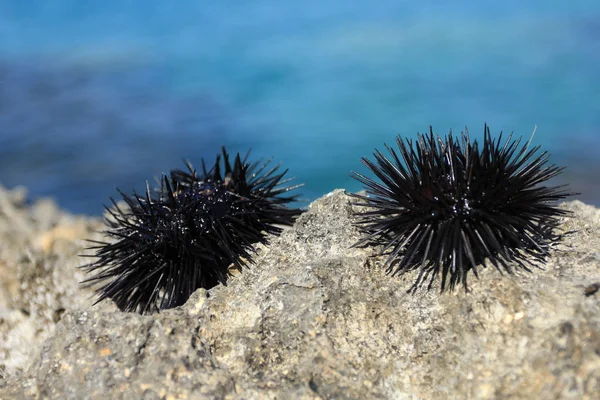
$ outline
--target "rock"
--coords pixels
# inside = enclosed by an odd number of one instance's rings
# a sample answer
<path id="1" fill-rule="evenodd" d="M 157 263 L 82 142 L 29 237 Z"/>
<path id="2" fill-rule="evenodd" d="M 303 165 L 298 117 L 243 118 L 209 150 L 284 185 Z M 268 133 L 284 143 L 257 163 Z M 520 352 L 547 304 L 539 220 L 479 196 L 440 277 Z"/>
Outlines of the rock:
<path id="1" fill-rule="evenodd" d="M 337 190 L 312 203 L 307 212 L 268 247 L 260 247 L 254 267 L 231 279 L 228 285 L 197 291 L 184 306 L 150 316 L 122 313 L 110 302 L 93 307 L 75 297 L 61 306 L 66 309 L 50 335 L 38 349 L 25 372 L 12 374 L 0 391 L 0 398 L 122 398 L 327 399 L 508 398 L 547 399 L 558 398 L 593 399 L 600 393 L 600 292 L 590 293 L 589 287 L 600 282 L 600 210 L 577 201 L 563 204 L 576 215 L 564 223 L 565 230 L 578 229 L 555 247 L 553 257 L 543 269 L 511 276 L 501 275 L 493 268 L 482 269 L 479 279 L 471 279 L 469 292 L 458 290 L 441 294 L 435 291 L 406 294 L 416 275 L 393 278 L 383 272 L 380 259 L 370 257 L 376 249 L 355 249 L 350 247 L 359 237 L 350 220 L 351 206 L 343 191 Z M 65 270 L 64 280 L 75 267 L 63 262 L 54 266 Z"/>
<path id="2" fill-rule="evenodd" d="M 0 186 L 0 387 L 4 385 L 6 378 L 19 376 L 39 351 L 41 345 L 51 332 L 65 310 L 91 305 L 89 298 L 92 292 L 81 289 L 78 282 L 85 277 L 76 267 L 82 264 L 83 259 L 79 257 L 85 244 L 83 238 L 100 237 L 93 232 L 101 229 L 102 225 L 99 219 L 72 216 L 62 211 L 50 200 L 42 199 L 29 206 L 26 201 L 26 191 L 20 187 L 9 191 Z M 69 236 L 66 232 L 78 232 Z"/>

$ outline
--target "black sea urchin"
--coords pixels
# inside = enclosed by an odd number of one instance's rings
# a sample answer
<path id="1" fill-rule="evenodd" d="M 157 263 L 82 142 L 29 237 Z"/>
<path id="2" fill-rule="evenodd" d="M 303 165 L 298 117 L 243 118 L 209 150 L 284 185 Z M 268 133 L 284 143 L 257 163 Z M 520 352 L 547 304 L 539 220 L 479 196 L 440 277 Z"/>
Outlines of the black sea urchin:
<path id="1" fill-rule="evenodd" d="M 414 291 L 428 280 L 430 289 L 436 276 L 441 273 L 441 291 L 445 288 L 448 276 L 451 289 L 460 281 L 467 288 L 467 274 L 471 268 L 477 277 L 476 267 L 487 259 L 500 271 L 512 272 L 511 264 L 529 271 L 528 265 L 535 265 L 533 261 L 544 262 L 549 253 L 549 245 L 559 237 L 553 232 L 561 216 L 569 214 L 551 203 L 574 194 L 563 190 L 566 185 L 550 187 L 538 185 L 561 173 L 564 168 L 546 164 L 550 155 L 546 152 L 538 153 L 540 146 L 529 148 L 530 141 L 520 146 L 522 138 L 512 141 L 512 135 L 501 145 L 502 132 L 494 141 L 486 124 L 484 131 L 484 140 L 481 150 L 476 140 L 471 142 L 467 131 L 458 139 L 450 133 L 444 138 L 434 134 L 431 127 L 429 135 L 419 135 L 416 143 L 408 139 L 403 140 L 398 136 L 396 142 L 401 155 L 386 145 L 390 158 L 375 150 L 375 163 L 363 157 L 362 161 L 380 181 L 373 180 L 355 172 L 350 175 L 366 186 L 367 196 L 356 194 L 350 195 L 361 200 L 358 204 L 372 208 L 365 212 L 357 212 L 357 225 L 365 236 L 355 245 L 383 245 L 381 253 L 388 256 L 386 263 L 388 273 L 401 274 L 417 268 L 421 271 L 410 291 Z"/>
<path id="2" fill-rule="evenodd" d="M 129 196 L 119 191 L 128 207 L 121 207 L 111 198 L 114 208 L 108 209 L 109 217 L 106 221 L 110 229 L 105 233 L 117 240 L 110 242 L 96 242 L 96 261 L 83 267 L 94 275 L 84 282 L 107 282 L 97 290 L 99 302 L 110 297 L 122 311 L 135 311 L 144 314 L 178 306 L 184 303 L 197 288 L 212 288 L 219 283 L 226 284 L 230 266 L 240 268 L 250 261 L 256 243 L 268 244 L 268 234 L 279 234 L 283 225 L 291 225 L 302 210 L 288 208 L 284 205 L 296 201 L 297 196 L 280 196 L 302 185 L 285 186 L 291 179 L 282 180 L 287 171 L 278 172 L 279 165 L 266 170 L 270 162 L 249 164 L 246 156 L 243 161 L 238 153 L 232 166 L 225 148 L 223 148 L 224 175 L 221 171 L 221 157 L 217 156 L 214 166 L 208 172 L 202 159 L 202 173 L 198 174 L 188 162 L 188 172 L 172 170 L 169 177 L 163 176 L 160 187 L 153 192 L 148 186 L 145 195 L 134 194 Z"/>

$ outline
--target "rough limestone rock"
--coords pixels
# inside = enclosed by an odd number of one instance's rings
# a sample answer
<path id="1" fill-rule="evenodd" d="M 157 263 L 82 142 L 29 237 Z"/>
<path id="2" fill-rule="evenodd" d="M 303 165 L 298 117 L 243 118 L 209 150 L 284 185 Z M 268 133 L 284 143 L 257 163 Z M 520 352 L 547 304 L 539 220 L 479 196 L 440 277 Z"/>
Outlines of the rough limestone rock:
<path id="1" fill-rule="evenodd" d="M 4 386 L 8 377 L 18 377 L 38 353 L 41 344 L 53 330 L 65 310 L 91 306 L 89 299 L 92 293 L 80 289 L 78 283 L 85 276 L 75 268 L 83 263 L 79 255 L 85 245 L 84 238 L 100 238 L 93 232 L 102 229 L 103 225 L 98 219 L 70 215 L 60 210 L 52 200 L 42 199 L 31 205 L 27 201 L 26 190 L 22 188 L 7 190 L 0 186 L 0 387 Z"/>
<path id="2" fill-rule="evenodd" d="M 470 291 L 406 293 L 416 275 L 393 278 L 385 275 L 375 249 L 351 249 L 359 234 L 351 225 L 351 206 L 343 191 L 337 190 L 312 203 L 296 224 L 259 251 L 254 267 L 231 279 L 229 285 L 196 292 L 184 306 L 150 316 L 120 313 L 111 302 L 91 307 L 88 299 L 90 292 L 70 290 L 80 277 L 74 272 L 76 240 L 51 259 L 38 256 L 35 270 L 18 277 L 29 284 L 17 305 L 8 304 L 8 311 L 18 313 L 25 300 L 41 296 L 41 286 L 51 305 L 34 317 L 53 328 L 41 345 L 23 343 L 29 350 L 12 349 L 14 354 L 35 354 L 12 369 L 0 387 L 0 398 L 246 399 L 597 399 L 600 392 L 600 282 L 600 210 L 577 201 L 562 205 L 575 212 L 575 217 L 564 222 L 564 230 L 578 230 L 555 247 L 552 259 L 543 269 L 508 277 L 489 266 L 470 282 Z"/>

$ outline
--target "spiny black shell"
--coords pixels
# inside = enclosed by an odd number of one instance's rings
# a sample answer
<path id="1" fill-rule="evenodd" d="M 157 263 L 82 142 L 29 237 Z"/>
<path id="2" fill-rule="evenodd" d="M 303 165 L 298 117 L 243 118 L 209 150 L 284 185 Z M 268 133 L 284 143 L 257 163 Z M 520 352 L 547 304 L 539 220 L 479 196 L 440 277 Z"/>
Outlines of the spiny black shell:
<path id="1" fill-rule="evenodd" d="M 116 240 L 111 242 L 98 242 L 95 247 L 97 260 L 83 267 L 93 275 L 86 282 L 104 282 L 98 290 L 98 302 L 110 297 L 122 310 L 149 313 L 183 304 L 197 288 L 212 288 L 219 283 L 226 284 L 230 267 L 242 268 L 251 261 L 255 243 L 268 244 L 268 233 L 279 234 L 283 225 L 291 225 L 301 210 L 286 208 L 285 204 L 296 200 L 296 196 L 283 197 L 279 195 L 300 186 L 282 187 L 284 173 L 274 174 L 278 167 L 263 173 L 266 163 L 250 176 L 252 167 L 237 155 L 233 168 L 229 162 L 227 153 L 223 147 L 225 175 L 221 176 L 221 160 L 218 156 L 213 168 L 199 176 L 188 162 L 189 172 L 174 170 L 169 177 L 163 176 L 160 187 L 153 191 L 148 186 L 144 196 L 121 194 L 128 207 L 120 208 L 113 199 L 114 209 L 107 209 L 109 213 L 107 234 Z"/>
<path id="2" fill-rule="evenodd" d="M 484 131 L 484 140 L 481 148 L 476 140 L 471 142 L 468 132 L 457 139 L 450 133 L 444 138 L 434 134 L 431 127 L 429 135 L 419 135 L 416 143 L 408 139 L 402 140 L 399 135 L 396 141 L 399 153 L 386 145 L 390 156 L 386 157 L 378 149 L 374 154 L 375 162 L 363 157 L 363 164 L 375 174 L 375 180 L 353 171 L 352 176 L 366 186 L 367 196 L 351 194 L 361 201 L 356 204 L 369 207 L 356 213 L 356 224 L 364 235 L 356 246 L 378 245 L 383 247 L 381 253 L 387 255 L 386 265 L 389 273 L 401 274 L 414 269 L 420 270 L 417 280 L 411 288 L 413 291 L 428 279 L 430 288 L 437 275 L 441 275 L 441 291 L 446 287 L 447 278 L 452 288 L 460 281 L 467 287 L 467 273 L 472 269 L 477 276 L 477 266 L 488 259 L 497 269 L 512 272 L 513 265 L 529 271 L 528 265 L 535 265 L 533 261 L 544 262 L 549 254 L 549 247 L 558 237 L 553 230 L 567 212 L 553 204 L 571 195 L 560 186 L 544 186 L 540 184 L 561 173 L 563 169 L 553 165 L 546 165 L 549 157 L 547 152 L 538 153 L 540 146 L 530 148 L 530 142 L 521 145 L 521 138 L 512 141 L 512 133 L 502 145 L 502 133 L 494 141 L 486 124 Z"/>

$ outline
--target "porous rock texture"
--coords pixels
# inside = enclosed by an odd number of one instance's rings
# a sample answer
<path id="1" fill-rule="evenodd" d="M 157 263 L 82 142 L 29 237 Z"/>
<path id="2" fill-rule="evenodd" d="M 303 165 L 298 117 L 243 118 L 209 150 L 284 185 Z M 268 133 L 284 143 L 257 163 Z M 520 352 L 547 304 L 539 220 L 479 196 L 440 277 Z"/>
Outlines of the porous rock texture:
<path id="1" fill-rule="evenodd" d="M 578 230 L 553 249 L 553 256 L 543 270 L 509 276 L 489 267 L 481 271 L 479 280 L 472 278 L 468 293 L 461 289 L 441 294 L 436 290 L 407 294 L 416 274 L 396 278 L 386 276 L 375 248 L 350 249 L 359 236 L 351 224 L 351 205 L 343 191 L 337 190 L 313 202 L 292 228 L 272 240 L 270 247 L 260 247 L 253 267 L 232 278 L 227 286 L 197 291 L 184 306 L 150 316 L 122 313 L 110 302 L 91 307 L 90 290 L 76 286 L 82 275 L 75 267 L 85 261 L 77 258 L 84 245 L 81 239 L 101 226 L 98 220 L 72 217 L 47 204 L 28 206 L 18 192 L 3 191 L 0 212 L 2 240 L 0 251 L 1 296 L 0 398 L 115 399 L 390 399 L 597 399 L 600 392 L 600 269 L 600 210 L 576 201 L 561 206 L 574 211 L 574 217 L 564 221 L 563 230 Z"/>

